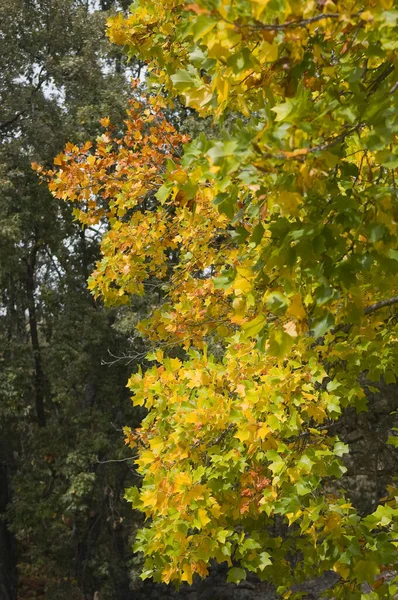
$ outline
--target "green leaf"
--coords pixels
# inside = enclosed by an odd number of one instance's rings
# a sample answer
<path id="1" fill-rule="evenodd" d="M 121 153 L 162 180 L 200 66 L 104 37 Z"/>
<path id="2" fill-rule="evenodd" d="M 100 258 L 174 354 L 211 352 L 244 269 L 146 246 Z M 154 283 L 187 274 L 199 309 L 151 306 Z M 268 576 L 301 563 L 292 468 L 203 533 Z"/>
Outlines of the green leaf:
<path id="1" fill-rule="evenodd" d="M 262 224 L 258 223 L 253 230 L 250 240 L 250 242 L 251 242 L 257 245 L 260 243 L 263 237 L 265 230 Z"/>
<path id="2" fill-rule="evenodd" d="M 287 308 L 289 304 L 288 298 L 279 292 L 272 292 L 267 295 L 266 300 L 266 304 L 269 309 L 273 312 L 281 311 Z"/>
<path id="3" fill-rule="evenodd" d="M 194 41 L 197 41 L 206 34 L 210 32 L 216 25 L 216 21 L 212 17 L 205 15 L 200 15 L 195 18 L 192 28 L 193 37 Z"/>
<path id="4" fill-rule="evenodd" d="M 191 87 L 195 84 L 195 79 L 192 74 L 185 70 L 180 70 L 170 77 L 173 83 L 178 90 L 183 91 Z"/>
<path id="5" fill-rule="evenodd" d="M 215 288 L 218 289 L 228 289 L 232 283 L 235 277 L 235 270 L 231 269 L 227 271 L 223 271 L 219 276 L 213 278 L 213 283 Z"/>
<path id="6" fill-rule="evenodd" d="M 335 455 L 340 457 L 348 453 L 349 453 L 349 446 L 340 441 L 335 443 L 333 451 Z"/>
<path id="7" fill-rule="evenodd" d="M 398 436 L 389 436 L 387 439 L 387 443 L 397 448 L 398 448 Z"/>
<path id="8" fill-rule="evenodd" d="M 208 150 L 207 154 L 212 160 L 215 165 L 221 165 L 226 157 L 233 156 L 236 151 L 238 143 L 236 140 L 229 140 L 225 141 L 218 141 L 213 143 L 212 147 Z"/>
<path id="9" fill-rule="evenodd" d="M 321 337 L 329 330 L 334 326 L 335 321 L 333 315 L 330 313 L 326 313 L 322 318 L 315 321 L 312 326 L 313 334 L 316 340 Z"/>
<path id="10" fill-rule="evenodd" d="M 294 343 L 294 338 L 292 337 L 282 329 L 272 329 L 269 340 L 269 346 L 268 350 L 271 356 L 275 356 L 282 359 L 287 355 Z"/>
<path id="11" fill-rule="evenodd" d="M 285 102 L 277 105 L 270 109 L 276 114 L 275 121 L 278 122 L 286 120 L 288 116 L 293 112 L 294 106 L 293 102 L 289 99 Z"/>
<path id="12" fill-rule="evenodd" d="M 356 563 L 354 570 L 355 573 L 359 582 L 364 582 L 373 583 L 376 576 L 380 571 L 379 565 L 376 562 L 367 560 L 361 560 Z"/>
<path id="13" fill-rule="evenodd" d="M 242 580 L 246 580 L 246 572 L 243 568 L 234 567 L 229 570 L 227 577 L 227 582 L 231 582 L 237 584 L 239 584 Z"/>
<path id="14" fill-rule="evenodd" d="M 260 553 L 259 558 L 260 559 L 259 566 L 260 570 L 262 571 L 268 566 L 272 565 L 272 562 L 268 553 L 264 551 L 265 552 Z"/>
<path id="15" fill-rule="evenodd" d="M 163 204 L 166 202 L 170 195 L 173 185 L 169 183 L 164 183 L 159 189 L 156 194 L 156 198 L 158 199 L 161 204 Z"/>

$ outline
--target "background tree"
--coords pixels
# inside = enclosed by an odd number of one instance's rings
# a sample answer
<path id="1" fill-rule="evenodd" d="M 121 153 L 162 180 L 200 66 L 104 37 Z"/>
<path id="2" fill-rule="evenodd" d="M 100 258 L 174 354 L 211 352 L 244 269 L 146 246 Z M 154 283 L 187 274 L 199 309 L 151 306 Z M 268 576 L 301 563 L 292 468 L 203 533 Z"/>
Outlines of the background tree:
<path id="1" fill-rule="evenodd" d="M 103 309 L 88 293 L 85 283 L 98 255 L 99 230 L 81 230 L 68 206 L 56 204 L 31 171 L 32 159 L 49 163 L 69 138 L 77 141 L 99 133 L 98 117 L 108 113 L 119 126 L 125 114 L 130 77 L 136 67 L 134 62 L 127 68 L 120 51 L 105 40 L 105 10 L 126 7 L 121 3 L 104 3 L 99 9 L 84 0 L 3 1 L 0 7 L 0 224 L 0 397 L 0 596 L 8 600 L 17 597 L 17 565 L 19 576 L 18 598 L 79 598 L 100 589 L 102 598 L 128 598 L 129 589 L 129 529 L 125 529 L 124 487 L 136 478 L 120 433 L 128 413 L 133 421 L 139 417 L 136 411 L 132 413 L 125 388 L 127 370 L 120 361 L 108 368 L 101 363 L 126 350 L 134 313 Z"/>

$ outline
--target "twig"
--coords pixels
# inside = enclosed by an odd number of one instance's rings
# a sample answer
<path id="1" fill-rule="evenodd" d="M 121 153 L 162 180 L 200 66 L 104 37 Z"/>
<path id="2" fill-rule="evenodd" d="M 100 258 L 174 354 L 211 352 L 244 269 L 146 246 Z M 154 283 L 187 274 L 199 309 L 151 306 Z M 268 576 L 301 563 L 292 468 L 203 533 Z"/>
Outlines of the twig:
<path id="1" fill-rule="evenodd" d="M 135 457 L 126 457 L 128 458 L 118 459 L 111 459 L 103 461 L 98 460 L 97 459 L 96 464 L 101 464 L 116 463 L 125 462 L 131 460 L 135 460 Z"/>
<path id="2" fill-rule="evenodd" d="M 398 303 L 398 296 L 395 296 L 395 297 L 377 302 L 365 308 L 364 313 L 365 315 L 370 314 L 382 308 L 393 305 Z"/>
<path id="3" fill-rule="evenodd" d="M 340 142 L 344 141 L 346 137 L 357 131 L 363 127 L 363 123 L 360 123 L 355 126 L 329 140 L 308 149 L 307 153 L 311 153 L 325 150 L 335 145 Z"/>
<path id="4" fill-rule="evenodd" d="M 336 136 L 317 145 L 309 148 L 302 148 L 292 152 L 276 153 L 269 152 L 262 155 L 264 159 L 272 158 L 280 160 L 293 159 L 302 160 L 306 155 L 320 151 L 326 150 L 345 140 L 351 134 L 359 131 L 364 125 L 364 123 L 358 123 L 358 124 Z"/>
<path id="5" fill-rule="evenodd" d="M 19 119 L 19 117 L 26 113 L 26 110 L 22 111 L 23 110 L 19 111 L 11 118 L 5 121 L 0 122 L 0 130 L 5 129 L 11 125 Z"/>
<path id="6" fill-rule="evenodd" d="M 101 461 L 97 460 L 95 464 L 99 464 L 102 465 L 112 463 L 120 463 L 125 462 L 131 460 L 135 460 L 135 458 L 133 457 L 127 457 L 129 458 L 119 459 L 111 459 L 103 461 Z M 143 478 L 144 476 L 139 473 L 134 469 L 131 469 L 132 473 L 133 471 L 134 476 Z"/>
<path id="7" fill-rule="evenodd" d="M 370 84 L 367 89 L 367 95 L 369 95 L 375 92 L 379 86 L 395 69 L 394 65 L 388 65 L 386 69 L 372 82 Z"/>
<path id="8" fill-rule="evenodd" d="M 391 96 L 398 88 L 398 80 L 392 87 L 389 93 Z"/>
<path id="9" fill-rule="evenodd" d="M 290 29 L 301 28 L 305 28 L 309 25 L 316 22 L 330 18 L 333 19 L 339 18 L 342 15 L 339 13 L 324 13 L 326 14 L 317 15 L 304 20 L 298 21 L 291 21 L 279 24 L 242 24 L 238 22 L 233 23 L 236 27 L 243 28 L 259 29 L 266 31 L 274 31 Z M 358 16 L 359 12 L 357 14 L 353 16 Z"/>

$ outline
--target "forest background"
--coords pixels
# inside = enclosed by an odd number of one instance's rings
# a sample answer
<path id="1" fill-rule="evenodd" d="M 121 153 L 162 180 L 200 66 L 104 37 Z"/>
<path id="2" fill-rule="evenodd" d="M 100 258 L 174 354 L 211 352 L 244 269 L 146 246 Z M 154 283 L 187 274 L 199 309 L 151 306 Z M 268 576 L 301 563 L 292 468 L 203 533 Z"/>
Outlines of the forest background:
<path id="1" fill-rule="evenodd" d="M 119 310 L 105 309 L 88 293 L 86 280 L 98 256 L 98 232 L 81 228 L 74 220 L 71 209 L 55 201 L 30 168 L 33 159 L 48 165 L 69 139 L 77 143 L 100 134 L 99 118 L 109 114 L 116 123 L 122 123 L 128 103 L 131 76 L 138 76 L 139 62 L 127 65 L 119 50 L 105 39 L 105 22 L 110 10 L 125 10 L 129 2 L 71 0 L 13 1 L 0 2 L 0 189 L 0 291 L 0 590 L 1 598 L 20 598 L 79 598 L 100 589 L 102 598 L 129 598 L 130 571 L 135 569 L 130 539 L 134 529 L 134 518 L 123 496 L 125 487 L 134 482 L 134 470 L 123 440 L 122 425 L 139 423 L 140 413 L 132 407 L 126 384 L 132 366 L 114 359 L 131 348 L 142 353 L 140 342 L 134 339 L 134 324 L 141 307 Z"/>

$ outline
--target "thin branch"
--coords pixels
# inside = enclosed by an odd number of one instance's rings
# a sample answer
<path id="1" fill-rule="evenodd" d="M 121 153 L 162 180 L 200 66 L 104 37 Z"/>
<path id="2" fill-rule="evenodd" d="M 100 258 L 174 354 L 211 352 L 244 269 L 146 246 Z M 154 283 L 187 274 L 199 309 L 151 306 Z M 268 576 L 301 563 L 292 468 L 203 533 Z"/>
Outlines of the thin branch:
<path id="1" fill-rule="evenodd" d="M 364 309 L 364 314 L 367 315 L 371 314 L 385 307 L 395 305 L 393 304 L 398 304 L 398 295 L 389 299 L 379 301 L 369 306 Z M 340 323 L 335 327 L 330 330 L 333 335 L 341 331 L 348 335 L 351 330 L 354 324 L 346 323 Z M 313 346 L 314 347 L 318 346 L 323 344 L 325 338 L 326 337 L 322 336 L 317 339 Z"/>
<path id="2" fill-rule="evenodd" d="M 128 458 L 118 459 L 111 459 L 103 461 L 98 460 L 97 459 L 96 464 L 101 464 L 116 463 L 125 462 L 131 460 L 135 460 L 135 457 L 126 457 Z"/>
<path id="3" fill-rule="evenodd" d="M 392 87 L 389 93 L 389 95 L 392 95 L 398 88 L 398 82 L 396 82 Z"/>
<path id="4" fill-rule="evenodd" d="M 63 278 L 62 274 L 59 269 L 57 264 L 56 263 L 54 258 L 48 248 L 46 246 L 45 251 L 51 262 L 60 281 L 61 283 Z"/>
<path id="5" fill-rule="evenodd" d="M 394 65 L 389 64 L 385 70 L 381 72 L 379 76 L 372 82 L 370 84 L 367 89 L 367 95 L 373 94 L 377 89 L 379 86 L 395 69 Z"/>
<path id="6" fill-rule="evenodd" d="M 271 158 L 281 160 L 292 159 L 303 160 L 306 155 L 320 151 L 326 150 L 345 140 L 349 136 L 353 133 L 360 131 L 361 128 L 364 127 L 364 123 L 358 123 L 358 124 L 350 128 L 338 135 L 315 146 L 297 149 L 291 152 L 276 153 L 268 152 L 263 154 L 262 157 L 266 159 Z M 260 171 L 264 167 L 255 165 Z"/>
<path id="7" fill-rule="evenodd" d="M 382 308 L 393 305 L 398 303 L 398 296 L 396 296 L 389 299 L 383 300 L 373 304 L 365 308 L 364 313 L 365 314 L 367 315 L 372 313 Z"/>
<path id="8" fill-rule="evenodd" d="M 363 123 L 360 123 L 355 126 L 327 141 L 324 142 L 316 146 L 309 148 L 308 149 L 307 153 L 311 153 L 325 150 L 339 143 L 344 141 L 346 137 L 360 130 L 364 125 Z"/>
<path id="9" fill-rule="evenodd" d="M 19 111 L 11 118 L 5 121 L 1 122 L 0 123 L 0 130 L 5 129 L 11 125 L 19 119 L 19 117 L 23 115 L 26 111 L 27 110 L 23 111 Z"/>
<path id="10" fill-rule="evenodd" d="M 33 100 L 34 96 L 40 89 L 48 76 L 42 78 L 42 74 L 44 69 L 44 64 L 39 71 L 38 78 L 38 82 L 33 88 L 27 101 L 30 104 Z M 17 121 L 22 116 L 26 114 L 28 109 L 26 108 L 19 111 L 11 118 L 7 120 L 0 123 L 0 130 L 7 129 L 11 125 Z"/>
<path id="11" fill-rule="evenodd" d="M 96 464 L 103 465 L 111 463 L 120 463 L 128 461 L 135 460 L 135 458 L 133 457 L 127 457 L 129 458 L 119 459 L 111 459 L 103 461 L 98 460 L 94 463 Z M 134 476 L 143 478 L 143 476 L 134 469 L 130 469 L 134 475 Z"/>
<path id="12" fill-rule="evenodd" d="M 341 13 L 325 13 L 306 19 L 298 21 L 291 21 L 279 24 L 263 24 L 259 23 L 255 24 L 241 24 L 237 22 L 232 23 L 237 27 L 242 28 L 246 28 L 257 29 L 267 31 L 274 31 L 290 29 L 301 28 L 305 28 L 309 25 L 313 23 L 321 21 L 327 19 L 335 19 L 341 17 Z"/>

